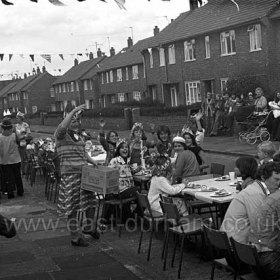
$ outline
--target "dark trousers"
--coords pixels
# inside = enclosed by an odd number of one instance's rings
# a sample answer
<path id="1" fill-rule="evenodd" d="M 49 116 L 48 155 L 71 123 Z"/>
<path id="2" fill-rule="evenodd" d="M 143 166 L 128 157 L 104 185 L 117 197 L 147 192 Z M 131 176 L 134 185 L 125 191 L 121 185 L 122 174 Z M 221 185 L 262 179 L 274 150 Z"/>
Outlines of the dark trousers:
<path id="1" fill-rule="evenodd" d="M 271 140 L 280 140 L 280 117 L 276 118 L 274 117 L 273 113 L 270 113 L 267 118 L 266 122 L 267 126 L 267 128 L 271 136 Z"/>
<path id="2" fill-rule="evenodd" d="M 15 163 L 17 164 L 13 164 L 3 165 L 1 167 L 1 189 L 2 193 L 7 192 L 8 196 L 13 194 L 13 193 L 16 189 L 18 195 L 23 195 L 24 191 L 23 186 L 21 175 L 21 163 Z"/>

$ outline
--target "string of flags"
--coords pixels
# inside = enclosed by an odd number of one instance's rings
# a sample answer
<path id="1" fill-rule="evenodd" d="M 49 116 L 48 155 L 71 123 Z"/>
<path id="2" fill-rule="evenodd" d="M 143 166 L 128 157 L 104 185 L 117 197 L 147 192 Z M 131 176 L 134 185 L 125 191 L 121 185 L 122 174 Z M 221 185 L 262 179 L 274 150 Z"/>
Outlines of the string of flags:
<path id="1" fill-rule="evenodd" d="M 125 0 L 114 0 L 117 5 L 118 5 L 120 9 L 122 9 L 126 10 L 125 5 Z M 58 6 L 66 6 L 63 1 L 57 0 L 47 0 L 52 4 Z M 10 1 L 5 0 L 1 0 L 1 2 L 5 5 L 14 5 L 14 3 Z M 38 3 L 39 0 L 30 0 L 31 2 Z M 85 1 L 87 0 L 78 0 L 76 1 L 81 2 Z M 99 0 L 106 3 L 108 1 L 104 0 Z M 161 0 L 164 1 L 171 1 L 169 0 Z M 233 0 L 232 0 L 230 1 L 235 1 Z M 149 1 L 151 0 L 147 0 Z"/>
<path id="2" fill-rule="evenodd" d="M 72 58 L 76 56 L 80 56 L 81 57 L 85 56 L 88 57 L 89 55 L 89 53 L 79 53 L 75 54 L 40 54 L 36 55 L 41 57 L 50 63 L 52 62 L 53 55 L 54 56 L 59 56 L 61 60 L 64 60 L 65 58 L 65 56 L 71 56 Z M 4 57 L 8 56 L 9 63 L 15 55 L 17 55 L 23 59 L 24 59 L 27 57 L 29 57 L 32 61 L 33 62 L 35 61 L 35 54 L 10 54 L 0 53 L 0 62 L 4 60 Z"/>

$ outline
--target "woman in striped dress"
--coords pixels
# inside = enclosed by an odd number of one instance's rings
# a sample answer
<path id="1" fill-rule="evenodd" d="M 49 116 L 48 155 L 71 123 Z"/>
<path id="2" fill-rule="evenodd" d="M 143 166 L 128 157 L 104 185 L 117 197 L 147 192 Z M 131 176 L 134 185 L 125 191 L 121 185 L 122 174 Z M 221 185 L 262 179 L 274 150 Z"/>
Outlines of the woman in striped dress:
<path id="1" fill-rule="evenodd" d="M 67 216 L 68 220 L 68 227 L 70 231 L 71 239 L 71 244 L 74 246 L 89 246 L 88 242 L 83 237 L 78 225 L 77 214 L 78 211 L 84 211 L 87 219 L 87 225 L 82 232 L 85 234 L 89 234 L 94 238 L 99 238 L 99 233 L 93 230 L 95 209 L 95 198 L 94 193 L 81 189 L 81 183 L 82 167 L 89 163 L 96 165 L 85 150 L 85 145 L 79 133 L 80 123 L 80 112 L 85 109 L 85 105 L 80 105 L 72 110 L 59 125 L 55 132 L 56 147 L 58 155 L 60 159 L 61 179 L 59 189 L 58 210 L 59 214 Z"/>

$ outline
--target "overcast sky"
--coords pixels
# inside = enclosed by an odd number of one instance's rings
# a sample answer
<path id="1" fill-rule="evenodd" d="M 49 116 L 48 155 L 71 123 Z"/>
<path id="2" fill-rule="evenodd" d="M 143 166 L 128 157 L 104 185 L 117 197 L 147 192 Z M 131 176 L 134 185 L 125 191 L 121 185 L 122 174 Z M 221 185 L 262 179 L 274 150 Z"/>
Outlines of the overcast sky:
<path id="1" fill-rule="evenodd" d="M 0 3 L 0 54 L 4 53 L 4 59 L 0 63 L 0 79 L 11 79 L 11 73 L 23 76 L 23 73 L 31 72 L 33 68 L 46 66 L 47 71 L 54 75 L 62 74 L 72 66 L 77 53 L 84 53 L 92 51 L 96 57 L 96 42 L 103 52 L 109 53 L 109 45 L 115 48 L 117 52 L 127 45 L 127 38 L 133 35 L 134 42 L 152 36 L 155 24 L 162 29 L 173 19 L 183 12 L 189 10 L 189 0 L 172 0 L 168 1 L 156 0 L 126 0 L 125 6 L 126 10 L 120 9 L 114 0 L 109 0 L 105 3 L 99 0 L 89 0 L 82 2 L 75 0 L 60 0 L 68 5 L 62 7 L 53 5 L 46 0 L 38 0 L 37 4 L 27 0 L 8 0 L 15 4 L 11 6 L 6 6 Z M 52 63 L 47 62 L 39 54 L 52 54 Z M 36 55 L 33 63 L 29 54 Z M 57 55 L 64 54 L 64 61 Z M 14 55 L 9 62 L 9 54 Z M 87 59 L 79 56 L 79 61 Z M 24 53 L 24 59 L 19 55 Z M 75 54 L 75 56 L 68 55 Z"/>

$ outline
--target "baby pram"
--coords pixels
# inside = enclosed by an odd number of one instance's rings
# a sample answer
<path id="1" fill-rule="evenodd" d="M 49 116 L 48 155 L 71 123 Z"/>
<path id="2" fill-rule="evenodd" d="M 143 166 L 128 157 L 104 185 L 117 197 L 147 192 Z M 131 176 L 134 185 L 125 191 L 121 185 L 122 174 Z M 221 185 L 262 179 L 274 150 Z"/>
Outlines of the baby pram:
<path id="1" fill-rule="evenodd" d="M 239 134 L 239 141 L 242 143 L 255 144 L 259 139 L 261 142 L 265 141 L 269 141 L 270 139 L 270 134 L 267 129 L 266 126 L 267 119 L 268 117 L 272 112 L 252 112 L 254 113 L 250 114 L 242 124 L 248 125 L 246 126 L 249 127 L 246 131 L 241 131 Z"/>

